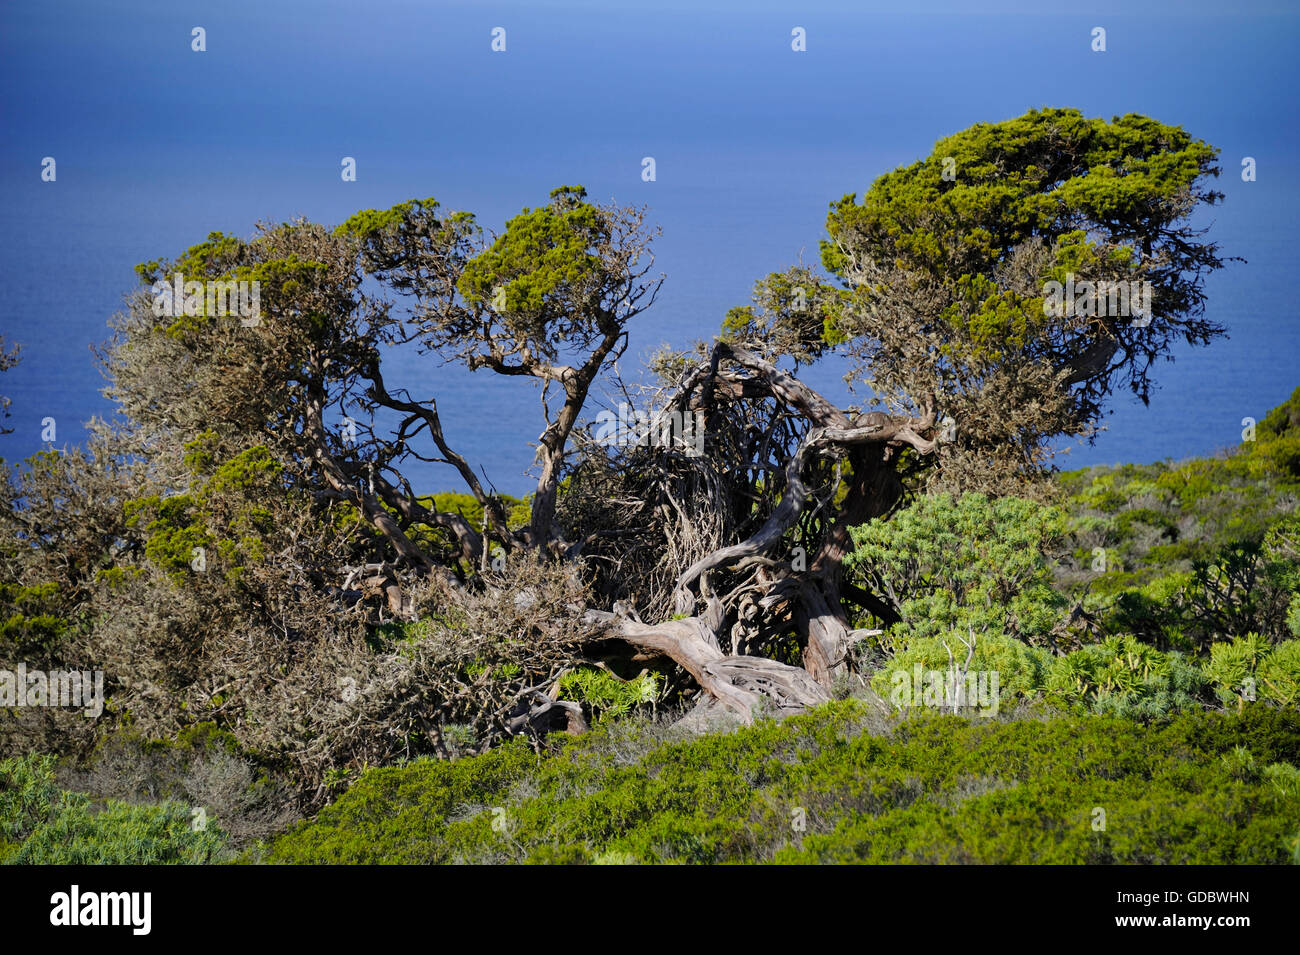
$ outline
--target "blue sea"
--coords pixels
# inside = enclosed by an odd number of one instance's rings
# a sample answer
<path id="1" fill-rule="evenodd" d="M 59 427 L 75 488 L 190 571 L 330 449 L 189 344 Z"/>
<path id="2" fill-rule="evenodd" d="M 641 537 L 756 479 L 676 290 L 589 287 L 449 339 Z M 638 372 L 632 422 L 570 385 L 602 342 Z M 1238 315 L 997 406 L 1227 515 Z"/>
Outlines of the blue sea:
<path id="1" fill-rule="evenodd" d="M 0 456 L 14 462 L 41 447 L 42 419 L 54 417 L 59 447 L 83 440 L 82 421 L 113 414 L 90 351 L 135 281 L 135 263 L 176 254 L 214 231 L 250 235 L 256 222 L 304 216 L 333 225 L 357 210 L 431 195 L 495 228 L 560 184 L 582 183 L 594 199 L 644 205 L 661 230 L 656 264 L 667 276 L 658 304 L 637 320 L 622 368 L 630 374 L 655 348 L 711 338 L 729 306 L 747 303 L 756 278 L 816 254 L 829 202 L 865 190 L 879 174 L 929 154 L 935 140 L 974 123 L 1015 117 L 1032 107 L 1069 106 L 1100 117 L 1137 111 L 1185 128 L 1222 149 L 1224 203 L 1200 219 L 1226 254 L 1244 257 L 1208 280 L 1209 316 L 1229 327 L 1230 338 L 1205 349 L 1180 348 L 1156 374 L 1160 387 L 1148 408 L 1121 393 L 1095 446 L 1073 448 L 1068 466 L 1199 456 L 1238 442 L 1243 417 L 1260 417 L 1300 385 L 1294 225 L 1300 212 L 1300 17 L 1288 3 L 1000 3 L 542 2 L 142 2 L 104 3 L 12 0 L 0 7 L 0 73 L 5 91 L 0 143 L 0 333 L 22 345 L 23 363 L 0 378 L 13 406 Z M 448 440 L 509 494 L 530 490 L 531 446 L 544 426 L 536 386 L 411 356 L 397 358 L 387 377 L 419 397 L 437 396 Z M 846 363 L 829 360 L 805 376 L 840 404 L 861 403 L 842 380 Z M 430 467 L 414 476 L 419 487 L 458 489 L 455 473 Z M 355 156 L 358 181 L 341 181 L 340 161 Z M 1241 160 L 1255 158 L 1257 181 L 1241 181 Z M 44 156 L 57 161 L 56 182 L 40 179 Z M 1107 51 L 1092 51 L 1092 29 L 1106 29 Z M 656 181 L 642 181 L 642 158 L 655 157 Z M 495 27 L 506 29 L 506 51 L 491 51 Z M 191 50 L 193 28 L 205 30 L 206 51 Z M 790 49 L 795 27 L 806 33 L 806 52 Z"/>

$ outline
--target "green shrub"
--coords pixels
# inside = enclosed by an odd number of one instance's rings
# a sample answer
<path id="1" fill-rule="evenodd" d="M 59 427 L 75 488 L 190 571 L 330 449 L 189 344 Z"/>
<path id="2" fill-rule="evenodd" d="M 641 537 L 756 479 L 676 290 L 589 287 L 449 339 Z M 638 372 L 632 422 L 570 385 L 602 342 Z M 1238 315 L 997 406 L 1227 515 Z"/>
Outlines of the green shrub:
<path id="1" fill-rule="evenodd" d="M 1252 753 L 1246 747 L 1238 745 L 1228 752 L 1221 755 L 1220 759 L 1226 771 L 1231 778 L 1248 783 L 1258 782 L 1263 776 L 1262 770 Z"/>
<path id="2" fill-rule="evenodd" d="M 1288 640 L 1276 646 L 1259 665 L 1259 694 L 1262 698 L 1283 706 L 1293 706 L 1300 702 L 1300 640 Z"/>
<path id="3" fill-rule="evenodd" d="M 1066 599 L 1052 587 L 1052 570 L 1044 552 L 1064 535 L 1067 517 L 1058 509 L 1016 497 L 989 498 L 981 494 L 939 495 L 924 496 L 886 521 L 876 521 L 851 529 L 855 549 L 846 559 L 846 565 L 876 580 L 897 604 L 902 622 L 889 629 L 895 645 L 920 638 L 941 636 L 949 632 L 1002 633 L 1032 641 L 1045 636 L 1059 620 Z"/>
<path id="4" fill-rule="evenodd" d="M 593 667 L 579 667 L 564 676 L 559 683 L 560 692 L 567 697 L 573 697 L 589 706 L 595 720 L 625 716 L 637 706 L 653 703 L 657 699 L 659 692 L 658 680 L 654 674 L 643 673 L 626 682 L 606 670 Z"/>
<path id="5" fill-rule="evenodd" d="M 1202 651 L 1228 635 L 1255 632 L 1274 642 L 1300 633 L 1300 517 L 1295 514 L 1300 437 L 1295 425 L 1300 389 L 1260 421 L 1256 438 L 1226 455 L 1176 462 L 1091 468 L 1058 476 L 1062 507 L 1070 514 L 1070 549 L 1075 557 L 1056 564 L 1056 585 L 1083 603 L 1107 633 L 1129 633 L 1160 648 Z M 1108 558 L 1102 569 L 1093 564 L 1089 556 L 1099 546 Z"/>
<path id="6" fill-rule="evenodd" d="M 269 860 L 294 863 L 353 862 L 717 863 L 721 862 L 1278 863 L 1290 861 L 1300 800 L 1287 770 L 1273 768 L 1300 747 L 1300 713 L 1290 708 L 1248 707 L 1244 713 L 1197 710 L 1151 726 L 1109 716 L 975 720 L 922 712 L 894 722 L 883 737 L 863 728 L 880 726 L 869 702 L 845 699 L 785 720 L 673 743 L 608 724 L 546 756 L 514 743 L 478 757 L 368 772 L 331 807 L 270 845 Z M 1094 828 L 1098 808 L 1105 812 L 1105 828 Z"/>
<path id="7" fill-rule="evenodd" d="M 977 638 L 969 670 L 997 674 L 999 708 L 1036 698 L 1041 688 L 1052 657 L 1045 651 L 1004 635 L 985 634 Z M 916 665 L 920 665 L 922 672 L 935 671 L 946 673 L 952 659 L 960 668 L 965 662 L 968 651 L 957 635 L 910 640 L 872 679 L 872 687 L 880 696 L 897 704 L 894 692 L 900 681 L 913 683 Z"/>
<path id="8" fill-rule="evenodd" d="M 32 755 L 12 758 L 0 761 L 0 843 L 20 843 L 35 829 L 48 820 L 60 796 L 60 791 L 54 779 L 55 758 L 45 755 Z"/>
<path id="9" fill-rule="evenodd" d="M 1252 632 L 1225 642 L 1216 643 L 1210 649 L 1210 660 L 1202 667 L 1206 677 L 1213 684 L 1216 696 L 1223 703 L 1239 703 L 1254 698 L 1256 681 L 1255 674 L 1262 659 L 1267 655 L 1269 648 L 1267 641 Z"/>
<path id="10" fill-rule="evenodd" d="M 1205 679 L 1198 668 L 1177 652 L 1162 653 L 1129 635 L 1117 635 L 1053 660 L 1047 674 L 1045 690 L 1047 699 L 1060 705 L 1082 704 L 1095 712 L 1142 719 L 1155 718 L 1199 705 Z"/>
<path id="11" fill-rule="evenodd" d="M 72 864 L 147 864 L 204 863 L 221 859 L 226 833 L 202 812 L 171 800 L 157 805 L 140 805 L 111 800 L 98 812 L 87 796 L 62 790 L 55 782 L 53 757 L 38 755 L 0 761 L 0 862 L 11 864 L 67 865 Z"/>
<path id="12" fill-rule="evenodd" d="M 1300 792 L 1300 769 L 1288 763 L 1271 763 L 1263 769 L 1263 775 L 1283 796 L 1293 796 Z"/>
<path id="13" fill-rule="evenodd" d="M 172 801 L 154 805 L 135 805 L 110 800 L 102 811 L 95 811 L 85 796 L 67 793 L 49 822 L 36 829 L 7 861 L 12 864 L 56 865 L 144 865 L 209 863 L 221 860 L 225 836 L 215 822 L 196 815 L 188 805 Z"/>

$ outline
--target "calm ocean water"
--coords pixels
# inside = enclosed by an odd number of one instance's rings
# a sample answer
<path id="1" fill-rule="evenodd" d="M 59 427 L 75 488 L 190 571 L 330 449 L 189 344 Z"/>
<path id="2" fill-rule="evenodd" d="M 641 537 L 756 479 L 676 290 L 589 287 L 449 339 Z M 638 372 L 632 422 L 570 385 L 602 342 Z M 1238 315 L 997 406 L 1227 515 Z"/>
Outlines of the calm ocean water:
<path id="1" fill-rule="evenodd" d="M 18 2 L 0 9 L 0 75 L 8 92 L 0 148 L 0 332 L 23 345 L 23 363 L 0 378 L 0 393 L 11 396 L 13 434 L 0 439 L 0 456 L 15 461 L 40 447 L 41 419 L 56 418 L 59 445 L 80 441 L 82 420 L 111 412 L 89 350 L 135 280 L 134 263 L 179 252 L 216 229 L 247 235 L 257 220 L 280 221 L 299 214 L 333 224 L 357 210 L 430 194 L 494 227 L 559 184 L 582 182 L 594 198 L 646 205 L 661 230 L 657 266 L 668 275 L 659 303 L 639 319 L 624 366 L 629 371 L 661 343 L 682 346 L 715 333 L 728 306 L 746 303 L 754 279 L 799 259 L 815 261 L 827 204 L 895 166 L 923 156 L 942 135 L 1045 105 L 1074 106 L 1093 116 L 1138 111 L 1185 127 L 1223 149 L 1225 203 L 1203 220 L 1226 253 L 1247 258 L 1209 280 L 1210 316 L 1229 327 L 1231 338 L 1206 349 L 1180 349 L 1156 374 L 1161 387 L 1149 408 L 1119 394 L 1098 444 L 1069 454 L 1075 465 L 1186 457 L 1236 443 L 1244 416 L 1259 417 L 1300 385 L 1300 324 L 1293 310 L 1295 223 L 1300 207 L 1296 47 L 1299 18 L 1238 4 L 1228 16 L 1194 5 L 1088 14 L 1037 4 L 1033 17 L 956 15 L 940 3 L 906 16 L 876 6 L 749 4 L 611 11 L 593 3 L 394 3 L 375 11 L 348 3 L 180 9 L 161 1 L 105 11 L 94 5 Z M 413 358 L 399 361 L 389 379 L 438 400 L 449 440 L 505 492 L 528 491 L 532 442 L 543 426 L 536 387 Z M 806 376 L 835 400 L 849 404 L 841 363 L 829 362 Z M 420 487 L 458 487 L 454 474 L 431 468 L 415 476 Z M 1108 28 L 1108 52 L 1091 53 L 1088 31 L 1099 22 Z M 489 51 L 491 27 L 508 28 L 507 53 Z M 358 182 L 340 181 L 342 156 L 357 157 Z M 207 29 L 207 53 L 189 50 L 193 25 Z M 1257 158 L 1258 181 L 1241 182 L 1240 159 Z M 790 29 L 807 29 L 807 53 L 790 51 Z M 58 161 L 57 182 L 39 181 L 45 155 Z M 640 180 L 643 156 L 656 157 L 657 181 Z"/>

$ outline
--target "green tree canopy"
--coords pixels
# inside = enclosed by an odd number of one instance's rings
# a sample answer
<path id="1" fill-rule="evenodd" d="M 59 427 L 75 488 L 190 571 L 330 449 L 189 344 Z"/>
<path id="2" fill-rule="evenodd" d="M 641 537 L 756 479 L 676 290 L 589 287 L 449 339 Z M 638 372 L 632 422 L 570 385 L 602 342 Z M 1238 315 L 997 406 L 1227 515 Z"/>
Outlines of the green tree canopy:
<path id="1" fill-rule="evenodd" d="M 1197 208 L 1223 198 L 1205 184 L 1218 173 L 1216 149 L 1182 130 L 1133 113 L 1107 121 L 1069 109 L 1042 109 L 1002 123 L 981 123 L 939 141 L 929 157 L 880 176 L 861 198 L 852 193 L 831 204 L 821 259 L 829 275 L 814 287 L 806 271 L 794 270 L 760 283 L 758 316 L 732 313 L 729 332 L 765 341 L 786 353 L 816 357 L 830 344 L 844 342 L 857 361 L 856 375 L 896 412 L 912 411 L 935 399 L 942 415 L 954 418 L 956 436 L 939 458 L 957 484 L 999 484 L 999 475 L 1032 472 L 1048 458 L 1053 438 L 1091 435 L 1112 391 L 1124 385 L 1146 402 L 1153 386 L 1152 369 L 1177 340 L 1203 346 L 1224 333 L 1222 326 L 1204 317 L 1204 279 L 1224 262 L 1191 218 Z M 1141 314 L 1143 283 L 1148 283 L 1150 314 Z M 797 289 L 808 306 L 799 311 L 789 304 Z"/>

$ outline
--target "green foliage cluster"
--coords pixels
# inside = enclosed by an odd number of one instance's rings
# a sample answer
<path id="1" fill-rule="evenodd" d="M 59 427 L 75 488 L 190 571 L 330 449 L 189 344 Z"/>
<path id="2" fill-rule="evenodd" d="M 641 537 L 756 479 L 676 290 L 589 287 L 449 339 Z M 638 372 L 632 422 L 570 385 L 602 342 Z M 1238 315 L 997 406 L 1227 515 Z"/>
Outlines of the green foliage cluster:
<path id="1" fill-rule="evenodd" d="M 1035 699 L 1040 695 L 1053 660 L 1046 651 L 1002 634 L 990 634 L 977 639 L 969 667 L 970 671 L 996 672 L 998 676 L 998 709 Z M 879 695 L 888 700 L 892 699 L 892 691 L 899 679 L 910 679 L 916 665 L 920 664 L 923 672 L 938 671 L 945 674 L 953 662 L 959 669 L 966 663 L 967 649 L 954 636 L 912 638 L 873 676 L 872 687 Z"/>
<path id="2" fill-rule="evenodd" d="M 847 264 L 842 244 L 847 235 L 860 234 L 877 241 L 887 236 L 899 253 L 922 269 L 963 279 L 988 273 L 1010 248 L 1036 235 L 1061 235 L 1068 239 L 1058 256 L 1062 270 L 1079 266 L 1082 251 L 1092 252 L 1078 230 L 1061 230 L 1061 223 L 1087 221 L 1104 223 L 1135 222 L 1155 214 L 1157 200 L 1191 188 L 1201 176 L 1215 173 L 1216 149 L 1181 130 L 1133 113 L 1110 121 L 1091 119 L 1072 109 L 1044 109 L 1001 123 L 980 123 L 937 142 L 930 158 L 881 176 L 859 203 L 853 194 L 834 204 L 827 222 L 831 240 L 822 242 L 822 260 L 833 273 L 843 272 Z M 1016 325 L 997 322 L 996 296 L 975 320 L 996 325 L 999 335 L 1015 334 Z M 1019 314 L 1018 321 L 1042 321 L 1041 298 Z"/>
<path id="3" fill-rule="evenodd" d="M 266 496 L 286 498 L 289 492 L 280 484 L 283 467 L 264 445 L 246 449 L 220 465 L 208 446 L 216 437 L 209 431 L 186 445 L 186 462 L 193 470 L 197 479 L 194 491 L 165 497 L 152 495 L 124 502 L 125 527 L 140 532 L 144 538 L 144 556 L 155 566 L 167 573 L 179 585 L 191 570 L 196 550 L 210 551 L 231 583 L 237 581 L 245 565 L 265 559 L 265 539 L 273 529 L 273 513 Z"/>
<path id="4" fill-rule="evenodd" d="M 1146 719 L 1201 705 L 1207 680 L 1194 661 L 1177 652 L 1162 652 L 1127 635 L 1114 635 L 1097 644 L 1089 645 L 1051 661 L 1043 688 L 1048 699 L 1060 704 L 1083 704 L 1094 712 Z"/>
<path id="5" fill-rule="evenodd" d="M 537 209 L 525 209 L 507 223 L 507 229 L 491 246 L 468 264 L 458 286 L 470 301 L 489 303 L 497 297 L 502 312 L 527 314 L 543 325 L 535 333 L 543 337 L 545 324 L 563 317 L 560 313 L 548 313 L 548 304 L 570 296 L 581 298 L 597 290 L 601 261 L 593 247 L 607 237 L 608 228 L 597 208 L 583 201 L 587 192 L 580 186 L 553 189 L 551 204 Z"/>
<path id="6" fill-rule="evenodd" d="M 427 506 L 431 503 L 439 512 L 460 514 L 474 527 L 481 527 L 483 520 L 483 506 L 473 495 L 457 492 L 440 492 L 419 501 Z M 530 502 L 528 498 L 519 498 L 504 494 L 498 494 L 507 514 L 507 525 L 513 530 L 527 525 L 530 518 Z"/>
<path id="7" fill-rule="evenodd" d="M 1220 702 L 1241 704 L 1258 698 L 1285 706 L 1293 706 L 1300 702 L 1300 640 L 1292 640 L 1273 646 L 1256 634 L 1249 633 L 1227 642 L 1217 643 L 1211 647 L 1209 660 L 1203 670 Z"/>
<path id="8" fill-rule="evenodd" d="M 855 548 L 845 565 L 862 573 L 869 585 L 881 587 L 898 608 L 903 620 L 890 630 L 895 643 L 941 636 L 954 631 L 964 637 L 989 633 L 1017 636 L 1029 642 L 1042 641 L 1058 618 L 1065 600 L 1053 587 L 1052 567 L 1044 553 L 1066 532 L 1066 514 L 1052 507 L 1014 497 L 991 498 L 981 494 L 942 494 L 923 496 L 888 520 L 879 520 L 851 529 Z"/>
<path id="9" fill-rule="evenodd" d="M 97 808 L 86 795 L 62 790 L 55 781 L 53 756 L 31 755 L 0 761 L 0 862 L 11 864 L 60 865 L 114 864 L 118 865 L 199 864 L 220 861 L 224 856 L 225 834 L 216 823 L 182 802 L 170 800 L 155 805 L 134 804 L 112 800 Z"/>
<path id="10" fill-rule="evenodd" d="M 1292 484 L 1300 483 L 1300 386 L 1284 403 L 1271 410 L 1258 424 L 1256 432 L 1256 441 L 1250 446 L 1249 453 L 1258 471 L 1278 477 Z"/>
<path id="11" fill-rule="evenodd" d="M 1058 707 L 1144 720 L 1210 704 L 1207 687 L 1215 680 L 1208 667 L 1204 670 L 1194 660 L 1176 651 L 1162 652 L 1127 635 L 1115 635 L 1060 656 L 999 634 L 978 640 L 969 670 L 998 674 L 998 708 L 1044 700 Z M 901 681 L 910 680 L 918 663 L 925 674 L 933 670 L 945 675 L 953 659 L 960 668 L 966 661 L 966 649 L 950 637 L 947 649 L 941 638 L 927 638 L 910 641 L 875 673 L 871 685 L 881 696 L 894 702 L 891 691 Z M 1278 684 L 1290 688 L 1298 675 L 1293 668 L 1282 670 L 1283 658 L 1279 658 Z M 1261 694 L 1259 699 L 1284 705 L 1291 701 L 1281 694 Z M 899 705 L 919 705 L 908 697 Z M 1282 648 L 1300 647 L 1300 642 L 1290 642 Z"/>
<path id="12" fill-rule="evenodd" d="M 1288 707 L 1300 699 L 1300 640 L 1273 641 L 1248 628 L 1271 606 L 1272 621 L 1294 600 L 1297 575 L 1295 515 L 1264 514 L 1244 542 L 1232 537 L 1243 529 L 1232 509 L 1221 509 L 1216 524 L 1221 554 L 1254 554 L 1258 562 L 1229 564 L 1224 576 L 1215 576 L 1205 561 L 1155 577 L 1139 588 L 1123 589 L 1106 604 L 1088 598 L 1089 585 L 1104 593 L 1117 570 L 1097 570 L 1073 596 L 1083 605 L 1095 608 L 1100 624 L 1081 635 L 1071 633 L 1064 612 L 1071 575 L 1060 570 L 1069 555 L 1052 556 L 1070 526 L 1076 544 L 1081 527 L 1096 528 L 1103 518 L 1079 507 L 1080 499 L 1117 514 L 1111 526 L 1131 529 L 1139 519 L 1156 520 L 1159 512 L 1149 505 L 1152 484 L 1135 477 L 1125 490 L 1139 496 L 1134 508 L 1105 475 L 1066 498 L 1071 511 L 1022 499 L 940 494 L 921 498 L 892 518 L 852 530 L 857 549 L 847 562 L 894 601 L 903 619 L 889 628 L 881 643 L 893 654 L 875 674 L 872 688 L 898 705 L 917 705 L 912 699 L 894 700 L 891 690 L 910 681 L 914 667 L 946 674 L 952 667 L 998 673 L 999 707 L 1041 699 L 1062 707 L 1148 720 L 1197 706 L 1258 701 Z M 1141 599 L 1163 617 L 1157 634 L 1138 613 Z M 1215 637 L 1200 643 L 1183 635 L 1196 628 Z M 1057 640 L 1082 641 L 1067 653 Z"/>
<path id="13" fill-rule="evenodd" d="M 473 758 L 370 771 L 319 817 L 273 842 L 268 861 L 296 863 L 503 861 L 601 863 L 837 862 L 1100 863 L 1255 863 L 1287 861 L 1300 804 L 1294 764 L 1300 759 L 1300 712 L 1251 706 L 1242 714 L 1193 712 L 1157 728 L 1110 716 L 978 721 L 929 714 L 897 722 L 882 736 L 865 730 L 876 723 L 871 703 L 848 699 L 778 723 L 765 721 L 731 733 L 666 744 L 652 729 L 609 726 L 548 755 L 514 743 Z M 1244 776 L 1231 755 L 1241 746 L 1255 770 Z M 1097 807 L 1105 811 L 1105 828 L 1094 828 Z"/>
<path id="14" fill-rule="evenodd" d="M 645 672 L 629 680 L 622 680 L 605 669 L 583 666 L 568 673 L 558 682 L 561 694 L 587 704 L 597 721 L 626 716 L 639 706 L 654 703 L 660 693 L 659 680 L 654 674 Z"/>
<path id="15" fill-rule="evenodd" d="M 753 305 L 732 307 L 722 321 L 721 338 L 763 348 L 774 355 L 788 356 L 798 363 L 812 363 L 832 348 L 845 343 L 848 339 L 841 329 L 843 292 L 826 284 L 810 267 L 796 266 L 784 272 L 774 273 L 754 284 Z"/>
<path id="16" fill-rule="evenodd" d="M 0 620 L 0 641 L 10 641 L 22 650 L 50 651 L 57 646 L 72 626 L 71 622 L 59 614 L 50 612 L 50 608 L 59 606 L 59 582 L 51 581 L 31 586 L 9 583 L 0 584 L 0 607 L 6 607 L 9 613 Z"/>

